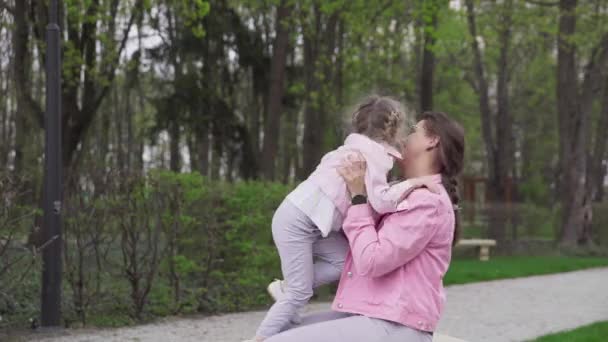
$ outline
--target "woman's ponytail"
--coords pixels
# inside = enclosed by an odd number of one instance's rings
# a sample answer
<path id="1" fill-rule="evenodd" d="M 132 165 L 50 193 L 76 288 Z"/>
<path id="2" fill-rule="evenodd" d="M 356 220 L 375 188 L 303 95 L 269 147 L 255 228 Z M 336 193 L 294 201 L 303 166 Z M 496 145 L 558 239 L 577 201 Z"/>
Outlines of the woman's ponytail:
<path id="1" fill-rule="evenodd" d="M 460 199 L 457 191 L 458 187 L 458 183 L 456 179 L 449 177 L 445 175 L 442 175 L 442 182 L 450 198 L 451 202 L 453 206 L 455 221 L 455 226 L 454 235 L 452 243 L 453 247 L 457 243 L 460 238 L 460 220 L 459 213 L 460 209 L 459 204 Z"/>

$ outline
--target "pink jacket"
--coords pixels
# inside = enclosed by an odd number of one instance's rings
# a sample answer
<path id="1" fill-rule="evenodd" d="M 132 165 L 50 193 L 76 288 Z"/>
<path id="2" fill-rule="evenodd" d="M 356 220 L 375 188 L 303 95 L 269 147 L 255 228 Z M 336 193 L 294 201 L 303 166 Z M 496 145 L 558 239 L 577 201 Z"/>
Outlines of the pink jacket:
<path id="1" fill-rule="evenodd" d="M 403 202 L 403 210 L 381 217 L 377 224 L 374 220 L 374 214 L 369 204 L 350 206 L 342 228 L 349 241 L 350 249 L 340 281 L 338 291 L 332 307 L 335 311 L 349 312 L 396 322 L 419 330 L 434 332 L 444 307 L 445 295 L 442 280 L 448 269 L 450 262 L 455 219 L 451 202 L 444 189 L 440 194 L 434 194 L 424 188 L 413 191 Z M 441 176 L 434 176 L 437 183 L 441 183 Z"/>
<path id="2" fill-rule="evenodd" d="M 344 217 L 350 203 L 350 198 L 344 181 L 337 171 L 337 167 L 341 166 L 349 154 L 360 152 L 367 162 L 366 183 L 369 203 L 376 212 L 383 214 L 394 212 L 402 199 L 406 194 L 410 186 L 409 182 L 405 181 L 395 185 L 389 186 L 387 179 L 388 172 L 393 168 L 394 159 L 402 159 L 401 155 L 394 147 L 376 142 L 368 137 L 360 134 L 350 134 L 345 140 L 343 145 L 325 155 L 316 169 L 307 180 L 312 182 L 319 187 L 324 194 L 335 204 L 340 214 Z"/>

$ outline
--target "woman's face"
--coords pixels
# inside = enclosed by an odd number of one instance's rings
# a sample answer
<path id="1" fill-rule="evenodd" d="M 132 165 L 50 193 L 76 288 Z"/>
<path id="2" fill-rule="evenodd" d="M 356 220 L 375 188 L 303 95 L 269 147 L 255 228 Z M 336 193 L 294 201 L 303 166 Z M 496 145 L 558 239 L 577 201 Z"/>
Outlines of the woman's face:
<path id="1" fill-rule="evenodd" d="M 424 155 L 438 144 L 438 138 L 427 134 L 425 127 L 425 121 L 421 120 L 415 124 L 406 139 L 402 152 L 403 158 L 400 164 L 403 176 L 408 177 L 408 170 L 412 170 L 421 159 L 420 157 Z"/>

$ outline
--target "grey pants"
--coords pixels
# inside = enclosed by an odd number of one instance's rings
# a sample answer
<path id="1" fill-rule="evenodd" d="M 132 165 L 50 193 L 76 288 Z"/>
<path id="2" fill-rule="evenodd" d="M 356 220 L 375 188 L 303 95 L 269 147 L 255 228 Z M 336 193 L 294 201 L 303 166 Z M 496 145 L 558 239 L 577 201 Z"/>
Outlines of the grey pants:
<path id="1" fill-rule="evenodd" d="M 285 299 L 276 302 L 270 309 L 257 331 L 256 336 L 266 338 L 274 335 L 285 329 L 298 310 L 308 303 L 313 294 L 313 288 L 339 280 L 348 250 L 348 243 L 343 233 L 331 232 L 325 239 L 309 217 L 286 199 L 279 207 L 274 215 L 272 225 L 273 238 L 279 253 L 283 277 L 287 284 L 287 294 Z M 317 259 L 313 263 L 313 258 Z"/>
<path id="2" fill-rule="evenodd" d="M 264 341 L 266 342 L 370 342 L 432 342 L 432 334 L 414 329 L 397 323 L 364 316 L 330 311 L 311 315 L 304 317 L 300 325 L 291 326 L 285 331 Z"/>

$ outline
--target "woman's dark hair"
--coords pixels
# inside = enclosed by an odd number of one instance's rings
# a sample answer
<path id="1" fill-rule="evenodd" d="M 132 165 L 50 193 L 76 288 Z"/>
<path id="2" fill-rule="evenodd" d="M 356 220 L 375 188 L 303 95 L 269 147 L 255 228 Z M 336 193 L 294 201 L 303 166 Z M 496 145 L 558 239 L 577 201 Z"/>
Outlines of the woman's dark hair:
<path id="1" fill-rule="evenodd" d="M 438 137 L 439 141 L 437 146 L 439 158 L 438 162 L 442 178 L 442 182 L 449 195 L 454 208 L 455 220 L 455 227 L 453 245 L 458 241 L 460 233 L 459 215 L 458 210 L 459 197 L 457 191 L 457 182 L 456 177 L 462 172 L 464 161 L 465 143 L 464 130 L 462 126 L 454 120 L 450 119 L 447 114 L 440 112 L 425 112 L 418 116 L 418 121 L 425 120 L 424 128 L 427 134 Z"/>
<path id="2" fill-rule="evenodd" d="M 400 128 L 402 128 L 405 121 L 405 113 L 402 103 L 390 97 L 373 95 L 367 97 L 364 101 L 359 104 L 352 116 L 352 126 L 354 132 L 365 135 L 372 139 L 382 141 L 395 146 L 398 144 L 397 139 L 399 135 Z"/>

